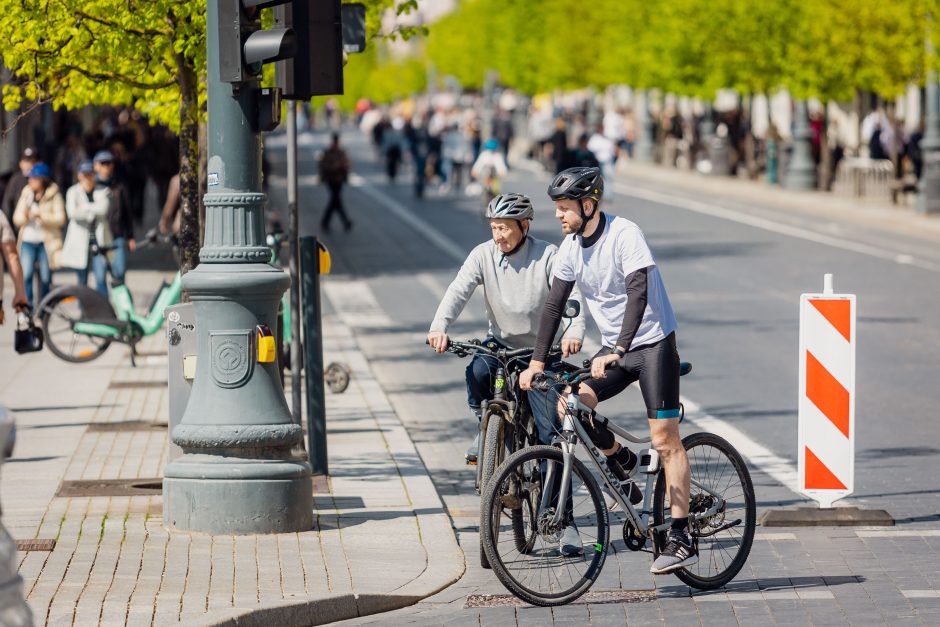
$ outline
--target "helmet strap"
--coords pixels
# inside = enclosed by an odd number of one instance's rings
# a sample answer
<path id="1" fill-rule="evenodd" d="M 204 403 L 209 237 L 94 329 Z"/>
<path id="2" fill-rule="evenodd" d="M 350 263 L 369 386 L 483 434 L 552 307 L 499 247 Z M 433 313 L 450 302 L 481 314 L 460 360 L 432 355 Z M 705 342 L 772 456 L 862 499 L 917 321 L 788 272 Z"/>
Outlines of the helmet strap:
<path id="1" fill-rule="evenodd" d="M 590 218 L 586 215 L 582 198 L 579 198 L 578 200 L 580 211 L 580 215 L 582 220 L 582 224 L 576 233 L 576 235 L 582 235 L 585 229 Z M 592 219 L 596 215 L 597 207 L 595 204 L 594 211 L 591 217 Z"/>

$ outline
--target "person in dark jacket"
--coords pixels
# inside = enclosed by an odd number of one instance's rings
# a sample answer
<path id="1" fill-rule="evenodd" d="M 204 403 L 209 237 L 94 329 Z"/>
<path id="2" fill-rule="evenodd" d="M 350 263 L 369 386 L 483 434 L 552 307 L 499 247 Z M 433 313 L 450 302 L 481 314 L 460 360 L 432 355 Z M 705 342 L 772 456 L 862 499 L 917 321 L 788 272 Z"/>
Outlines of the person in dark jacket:
<path id="1" fill-rule="evenodd" d="M 12 174 L 7 184 L 2 197 L 2 211 L 7 217 L 9 222 L 12 224 L 14 211 L 21 195 L 28 182 L 28 175 L 33 166 L 39 161 L 37 152 L 33 148 L 27 147 L 23 152 L 19 161 L 19 170 Z M 13 226 L 15 236 L 18 232 L 17 227 Z"/>
<path id="2" fill-rule="evenodd" d="M 347 232 L 352 228 L 352 223 L 345 212 L 342 202 L 341 191 L 349 176 L 350 165 L 347 153 L 339 146 L 339 137 L 338 133 L 333 133 L 331 145 L 324 153 L 319 163 L 319 173 L 321 181 L 327 185 L 330 193 L 329 201 L 325 212 L 321 220 L 321 227 L 323 231 L 328 231 L 333 212 L 338 212 Z"/>
<path id="3" fill-rule="evenodd" d="M 115 177 L 114 168 L 114 155 L 109 151 L 103 150 L 96 153 L 94 157 L 94 168 L 97 178 L 97 184 L 109 190 L 107 220 L 113 238 L 112 242 L 115 248 L 111 262 L 111 273 L 115 283 L 123 283 L 127 265 L 127 252 L 136 250 L 136 243 L 134 239 L 132 208 L 130 195 L 125 185 Z"/>

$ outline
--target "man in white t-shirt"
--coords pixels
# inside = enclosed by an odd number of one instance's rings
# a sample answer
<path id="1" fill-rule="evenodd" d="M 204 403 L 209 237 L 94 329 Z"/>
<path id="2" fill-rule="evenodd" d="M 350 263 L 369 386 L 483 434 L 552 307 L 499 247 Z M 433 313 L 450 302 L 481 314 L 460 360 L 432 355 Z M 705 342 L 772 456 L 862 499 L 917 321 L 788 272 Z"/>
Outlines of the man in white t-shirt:
<path id="1" fill-rule="evenodd" d="M 528 369 L 520 375 L 520 388 L 530 389 L 534 375 L 544 370 L 544 360 L 569 293 L 577 285 L 600 331 L 603 346 L 591 362 L 591 378 L 580 387 L 580 400 L 590 407 L 619 393 L 638 380 L 647 409 L 653 445 L 663 461 L 673 521 L 666 545 L 654 563 L 650 572 L 663 575 L 698 562 L 697 549 L 688 534 L 688 513 L 690 489 L 690 465 L 679 435 L 679 360 L 675 337 L 677 324 L 656 263 L 638 226 L 623 218 L 605 215 L 599 208 L 605 185 L 599 168 L 571 168 L 556 175 L 548 189 L 566 237 L 556 257 L 553 281 L 542 313 L 535 351 Z M 583 423 L 594 444 L 606 454 L 609 469 L 623 481 L 629 481 L 638 464 L 637 455 L 617 442 L 605 423 L 593 420 Z M 574 540 L 561 548 L 566 555 L 581 554 L 581 543 Z M 639 489 L 631 482 L 631 501 L 639 501 Z"/>

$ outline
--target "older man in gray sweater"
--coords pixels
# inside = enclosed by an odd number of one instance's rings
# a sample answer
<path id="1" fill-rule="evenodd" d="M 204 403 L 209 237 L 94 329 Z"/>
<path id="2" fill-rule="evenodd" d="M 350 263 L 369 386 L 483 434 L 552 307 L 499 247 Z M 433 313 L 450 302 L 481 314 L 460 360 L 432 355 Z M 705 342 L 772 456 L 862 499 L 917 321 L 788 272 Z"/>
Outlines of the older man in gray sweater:
<path id="1" fill-rule="evenodd" d="M 447 330 L 458 317 L 478 286 L 483 286 L 489 338 L 508 349 L 535 346 L 542 306 L 549 292 L 553 275 L 553 262 L 558 249 L 556 245 L 528 236 L 528 225 L 534 214 L 531 200 L 522 194 L 497 195 L 487 206 L 486 216 L 490 221 L 493 238 L 473 249 L 443 297 L 430 328 L 427 341 L 438 353 L 445 352 L 449 342 Z M 482 415 L 481 404 L 490 397 L 496 365 L 493 359 L 476 355 L 466 369 L 468 404 L 478 421 Z M 538 430 L 540 443 L 550 443 L 556 421 L 554 403 L 544 398 L 545 392 L 529 391 L 530 403 Z M 585 329 L 584 317 L 579 315 L 561 337 L 561 346 L 564 357 L 580 351 Z M 476 462 L 479 435 L 467 453 L 467 463 Z M 580 300 L 580 293 L 573 293 L 572 297 Z"/>

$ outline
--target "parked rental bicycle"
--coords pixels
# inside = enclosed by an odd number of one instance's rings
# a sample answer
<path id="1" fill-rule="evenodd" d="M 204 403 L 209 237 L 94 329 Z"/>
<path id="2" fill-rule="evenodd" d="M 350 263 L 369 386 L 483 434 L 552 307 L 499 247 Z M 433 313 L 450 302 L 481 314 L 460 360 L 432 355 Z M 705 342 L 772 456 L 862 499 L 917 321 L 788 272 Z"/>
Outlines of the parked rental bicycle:
<path id="1" fill-rule="evenodd" d="M 649 444 L 650 438 L 639 437 L 599 415 L 580 401 L 579 385 L 590 378 L 589 363 L 585 368 L 538 378 L 534 385 L 546 391 L 561 385 L 570 386 L 561 404 L 564 411 L 562 429 L 553 446 L 531 446 L 513 454 L 500 466 L 486 488 L 481 502 L 482 520 L 481 538 L 485 554 L 500 582 L 517 597 L 534 605 L 552 606 L 570 603 L 589 589 L 601 573 L 611 541 L 607 506 L 595 475 L 599 477 L 626 516 L 621 534 L 628 550 L 660 553 L 672 521 L 665 477 L 655 448 L 641 450 L 638 477 L 646 476 L 642 503 L 635 509 L 629 498 L 633 479 L 622 483 L 606 466 L 603 455 L 594 447 L 583 425 L 589 420 L 604 422 L 613 433 L 635 444 Z M 751 478 L 741 455 L 725 440 L 711 433 L 694 433 L 682 439 L 692 468 L 689 518 L 690 536 L 697 547 L 700 561 L 674 573 L 690 587 L 706 590 L 722 587 L 737 575 L 748 557 L 755 531 L 755 499 Z M 578 528 L 585 549 L 578 556 L 563 556 L 558 548 L 563 529 L 572 524 Z M 684 362 L 680 370 L 684 376 L 692 367 Z"/>
<path id="2" fill-rule="evenodd" d="M 74 363 L 89 362 L 101 356 L 114 341 L 131 347 L 131 365 L 136 365 L 136 344 L 143 338 L 157 333 L 163 326 L 164 309 L 179 302 L 181 295 L 181 275 L 178 271 L 170 284 L 163 281 L 145 314 L 141 315 L 136 311 L 130 289 L 123 283 L 113 283 L 110 300 L 95 290 L 83 285 L 70 285 L 59 287 L 48 294 L 37 308 L 46 342 L 52 353 L 61 359 Z M 112 273 L 107 255 L 115 246 L 103 246 L 92 240 L 90 247 L 91 254 L 104 257 L 108 273 Z M 139 245 L 138 249 L 153 245 L 159 240 L 170 242 L 151 229 Z"/>

